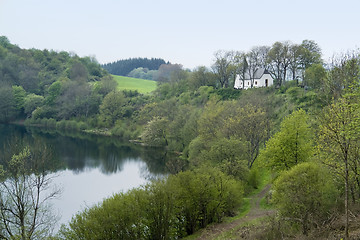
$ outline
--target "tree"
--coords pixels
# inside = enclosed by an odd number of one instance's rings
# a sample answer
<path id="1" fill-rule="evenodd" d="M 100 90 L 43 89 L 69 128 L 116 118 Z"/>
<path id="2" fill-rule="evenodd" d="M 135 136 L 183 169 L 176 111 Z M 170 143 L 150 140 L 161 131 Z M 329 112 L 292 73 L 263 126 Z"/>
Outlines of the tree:
<path id="1" fill-rule="evenodd" d="M 20 114 L 24 109 L 24 104 L 25 100 L 26 92 L 23 88 L 22 86 L 12 86 L 13 93 L 15 104 L 15 108 Z"/>
<path id="2" fill-rule="evenodd" d="M 183 73 L 182 66 L 181 64 L 162 64 L 159 68 L 156 75 L 154 80 L 164 83 L 167 82 L 176 82 L 181 79 L 175 77 L 176 75 L 180 75 Z"/>
<path id="3" fill-rule="evenodd" d="M 60 119 L 68 119 L 72 117 L 76 117 L 83 116 L 87 117 L 92 114 L 97 113 L 99 104 L 100 104 L 98 95 L 93 93 L 92 89 L 90 85 L 84 81 L 80 80 L 80 82 L 75 81 L 71 81 L 67 82 L 62 85 L 62 90 L 61 95 L 57 96 L 56 102 L 59 106 L 57 109 L 58 114 L 56 115 Z"/>
<path id="4" fill-rule="evenodd" d="M 314 89 L 320 90 L 320 88 L 324 88 L 324 86 L 326 82 L 326 71 L 324 67 L 320 64 L 313 64 L 305 70 L 304 82 L 305 86 L 308 86 Z"/>
<path id="5" fill-rule="evenodd" d="M 349 93 L 345 97 L 340 99 L 325 109 L 319 120 L 321 124 L 318 142 L 319 148 L 321 152 L 321 159 L 324 164 L 330 167 L 332 171 L 341 177 L 344 181 L 344 201 L 346 221 L 345 226 L 345 237 L 349 238 L 349 202 L 350 176 L 351 166 L 354 170 L 359 168 L 359 161 L 360 151 L 359 147 L 360 139 L 359 131 L 360 119 L 360 110 L 358 102 L 358 94 Z M 354 172 L 356 177 L 358 173 Z"/>
<path id="6" fill-rule="evenodd" d="M 308 231 L 312 224 L 320 225 L 320 222 L 326 220 L 332 207 L 336 204 L 336 192 L 335 185 L 328 171 L 324 168 L 311 162 L 307 163 L 302 163 L 295 166 L 288 171 L 280 175 L 273 185 L 273 190 L 272 200 L 275 204 L 281 216 L 287 219 L 285 220 L 296 224 L 299 223 L 302 227 L 303 234 L 307 235 Z"/>
<path id="7" fill-rule="evenodd" d="M 167 146 L 168 144 L 167 136 L 166 132 L 167 130 L 168 120 L 165 118 L 155 117 L 149 122 L 148 122 L 141 136 L 142 141 L 146 144 L 150 146 L 159 146 L 157 147 L 163 146 Z"/>
<path id="8" fill-rule="evenodd" d="M 243 192 L 243 188 L 240 182 L 233 179 L 215 168 L 208 168 L 204 167 L 190 171 L 180 172 L 179 174 L 170 176 L 168 180 L 175 192 L 175 211 L 178 220 L 177 224 L 178 232 L 183 233 L 184 231 L 188 234 L 192 234 L 197 230 L 204 227 L 213 222 L 220 222 L 224 216 L 231 216 L 236 208 L 240 205 Z"/>
<path id="9" fill-rule="evenodd" d="M 50 189 L 53 176 L 49 175 L 49 171 L 46 165 L 50 158 L 50 152 L 47 146 L 41 146 L 41 150 L 33 151 L 28 146 L 10 158 L 2 158 L 2 165 L 0 171 L 0 229 L 0 237 L 3 239 L 20 239 L 24 240 L 33 239 L 43 239 L 51 235 L 56 219 L 49 210 L 48 202 L 59 195 L 60 191 L 56 188 Z"/>
<path id="10" fill-rule="evenodd" d="M 15 117 L 16 112 L 15 107 L 16 107 L 15 104 L 14 96 L 11 87 L 3 86 L 5 87 L 0 87 L 0 122 L 7 122 L 11 120 Z"/>
<path id="11" fill-rule="evenodd" d="M 258 156 L 260 148 L 265 141 L 266 137 L 267 129 L 267 123 L 266 114 L 263 109 L 252 104 L 248 104 L 243 107 L 241 106 L 242 102 L 238 101 L 232 103 L 231 110 L 232 111 L 229 115 L 225 117 L 224 125 L 221 130 L 229 137 L 233 137 L 238 138 L 242 140 L 244 144 L 244 151 L 246 155 L 247 164 L 248 168 L 251 168 Z"/>
<path id="12" fill-rule="evenodd" d="M 260 68 L 262 68 L 266 69 L 268 64 L 267 63 L 268 56 L 270 49 L 269 47 L 265 46 L 256 46 L 258 47 L 253 47 L 250 51 L 250 52 L 245 55 L 244 66 L 249 77 L 251 81 L 251 89 L 254 85 L 254 80 L 256 71 Z M 243 86 L 245 86 L 244 83 L 243 81 Z M 244 77 L 243 80 L 244 82 Z"/>
<path id="13" fill-rule="evenodd" d="M 215 62 L 212 66 L 212 68 L 214 72 L 217 76 L 221 88 L 225 88 L 229 87 L 229 83 L 230 77 L 236 74 L 236 69 L 233 64 L 234 51 L 226 51 L 220 50 L 214 53 L 215 58 Z"/>
<path id="14" fill-rule="evenodd" d="M 299 163 L 307 161 L 313 154 L 313 149 L 312 132 L 309 123 L 309 118 L 304 110 L 301 109 L 294 112 L 283 120 L 281 124 L 280 131 L 275 134 L 266 144 L 266 148 L 261 154 L 262 159 L 267 162 L 267 165 L 272 169 L 278 171 L 288 170 Z"/>
<path id="15" fill-rule="evenodd" d="M 215 84 L 214 74 L 209 71 L 205 66 L 201 66 L 197 68 L 190 74 L 189 81 L 189 85 L 193 90 L 197 90 L 199 87 L 204 86 L 214 86 Z"/>
<path id="16" fill-rule="evenodd" d="M 322 63 L 321 54 L 322 56 L 321 49 L 317 43 L 315 41 L 311 40 L 303 40 L 300 46 L 300 63 L 303 69 L 304 70 L 309 67 L 313 64 L 318 63 L 316 64 L 320 64 Z"/>
<path id="17" fill-rule="evenodd" d="M 275 78 L 278 82 L 279 87 L 280 86 L 285 82 L 288 68 L 290 63 L 290 42 L 286 41 L 284 42 L 276 42 L 274 43 L 269 51 L 268 56 L 268 61 L 270 68 L 270 72 Z"/>
<path id="18" fill-rule="evenodd" d="M 24 105 L 24 109 L 25 115 L 26 113 L 28 117 L 31 117 L 33 111 L 37 108 L 42 106 L 44 102 L 44 98 L 45 97 L 34 94 L 28 94 L 30 95 L 26 96 Z"/>
<path id="19" fill-rule="evenodd" d="M 74 62 L 71 67 L 69 71 L 69 78 L 72 80 L 80 82 L 85 81 L 87 81 L 88 77 L 88 71 L 86 67 L 79 61 L 74 61 Z"/>
<path id="20" fill-rule="evenodd" d="M 100 117 L 101 121 L 103 121 L 104 125 L 109 127 L 114 125 L 117 120 L 119 120 L 125 115 L 124 106 L 127 102 L 126 98 L 123 92 L 113 91 L 112 91 L 105 96 L 101 105 L 100 106 Z"/>
<path id="21" fill-rule="evenodd" d="M 327 89 L 329 95 L 336 99 L 342 96 L 344 92 L 344 89 L 346 89 L 352 85 L 360 83 L 360 52 L 348 52 L 350 53 L 343 54 L 339 56 L 332 58 L 332 62 L 330 63 L 331 69 L 328 74 L 326 85 Z"/>
<path id="22" fill-rule="evenodd" d="M 297 80 L 297 84 L 299 84 L 298 79 L 299 76 L 297 76 L 299 68 L 300 68 L 300 62 L 301 50 L 301 46 L 297 44 L 291 44 L 289 50 L 289 68 L 292 74 L 292 80 Z"/>

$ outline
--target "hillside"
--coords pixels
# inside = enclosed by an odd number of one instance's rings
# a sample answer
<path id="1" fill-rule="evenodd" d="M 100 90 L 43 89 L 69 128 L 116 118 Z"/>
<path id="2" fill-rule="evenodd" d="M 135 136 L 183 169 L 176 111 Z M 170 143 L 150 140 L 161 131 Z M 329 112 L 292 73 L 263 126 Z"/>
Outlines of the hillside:
<path id="1" fill-rule="evenodd" d="M 143 94 L 152 92 L 156 89 L 157 83 L 156 81 L 142 79 L 127 77 L 122 76 L 112 75 L 118 85 L 117 84 L 117 89 L 120 90 L 137 90 L 138 92 Z"/>

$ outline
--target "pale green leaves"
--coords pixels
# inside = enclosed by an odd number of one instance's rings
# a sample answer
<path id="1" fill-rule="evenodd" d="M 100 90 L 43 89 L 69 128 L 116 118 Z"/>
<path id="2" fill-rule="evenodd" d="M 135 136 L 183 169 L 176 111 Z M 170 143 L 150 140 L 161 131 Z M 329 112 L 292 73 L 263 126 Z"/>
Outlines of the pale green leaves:
<path id="1" fill-rule="evenodd" d="M 299 163 L 304 162 L 310 159 L 314 152 L 313 137 L 309 122 L 309 118 L 304 110 L 301 109 L 294 112 L 285 118 L 281 124 L 280 131 L 275 134 L 266 144 L 266 149 L 262 153 L 262 159 L 266 162 L 267 166 L 276 171 L 287 170 Z"/>

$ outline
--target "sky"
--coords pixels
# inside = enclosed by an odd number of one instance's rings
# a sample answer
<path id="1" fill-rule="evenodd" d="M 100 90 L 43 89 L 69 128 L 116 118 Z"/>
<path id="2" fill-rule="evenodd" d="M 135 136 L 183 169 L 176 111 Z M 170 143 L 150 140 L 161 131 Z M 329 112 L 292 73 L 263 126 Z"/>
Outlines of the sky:
<path id="1" fill-rule="evenodd" d="M 134 57 L 162 58 L 166 61 L 181 64 L 186 68 L 193 69 L 198 66 L 210 67 L 214 60 L 214 52 L 221 50 L 249 51 L 254 46 L 270 46 L 277 41 L 289 41 L 300 44 L 304 39 L 313 40 L 321 47 L 324 59 L 328 60 L 332 55 L 360 48 L 360 0 L 255 0 L 180 0 L 42 0 L 0 0 L 0 36 L 6 36 L 11 42 L 22 48 L 33 48 L 73 52 L 80 56 L 95 56 L 99 63 L 106 63 Z"/>

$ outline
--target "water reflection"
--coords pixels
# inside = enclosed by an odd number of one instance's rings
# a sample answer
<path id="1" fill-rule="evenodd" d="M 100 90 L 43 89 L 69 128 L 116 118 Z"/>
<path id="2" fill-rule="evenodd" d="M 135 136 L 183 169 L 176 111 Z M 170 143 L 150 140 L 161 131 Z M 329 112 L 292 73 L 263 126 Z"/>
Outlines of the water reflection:
<path id="1" fill-rule="evenodd" d="M 9 140 L 13 138 L 21 139 L 26 144 L 42 143 L 52 147 L 53 153 L 52 165 L 56 164 L 56 177 L 54 183 L 64 189 L 62 195 L 59 200 L 54 201 L 55 209 L 60 212 L 62 216 L 61 223 L 67 223 L 73 214 L 88 206 L 95 204 L 116 192 L 128 190 L 146 183 L 150 179 L 164 176 L 165 170 L 166 154 L 158 149 L 148 148 L 122 141 L 115 138 L 94 136 L 80 133 L 67 133 L 50 130 L 45 131 L 38 128 L 27 128 L 19 126 L 9 125 L 0 125 L 0 154 L 6 153 L 7 149 L 6 145 Z"/>
<path id="2" fill-rule="evenodd" d="M 123 170 L 123 166 L 125 161 L 145 162 L 148 169 L 151 174 L 163 174 L 165 171 L 165 160 L 166 154 L 158 149 L 148 148 L 122 141 L 120 139 L 90 135 L 81 133 L 67 133 L 57 132 L 53 130 L 42 130 L 38 128 L 27 128 L 19 126 L 9 125 L 0 125 L 0 151 L 4 151 L 4 143 L 13 136 L 23 139 L 25 143 L 41 142 L 51 146 L 54 152 L 54 159 L 60 162 L 58 171 L 68 169 L 80 174 L 87 169 L 97 168 L 104 174 L 113 174 Z"/>

